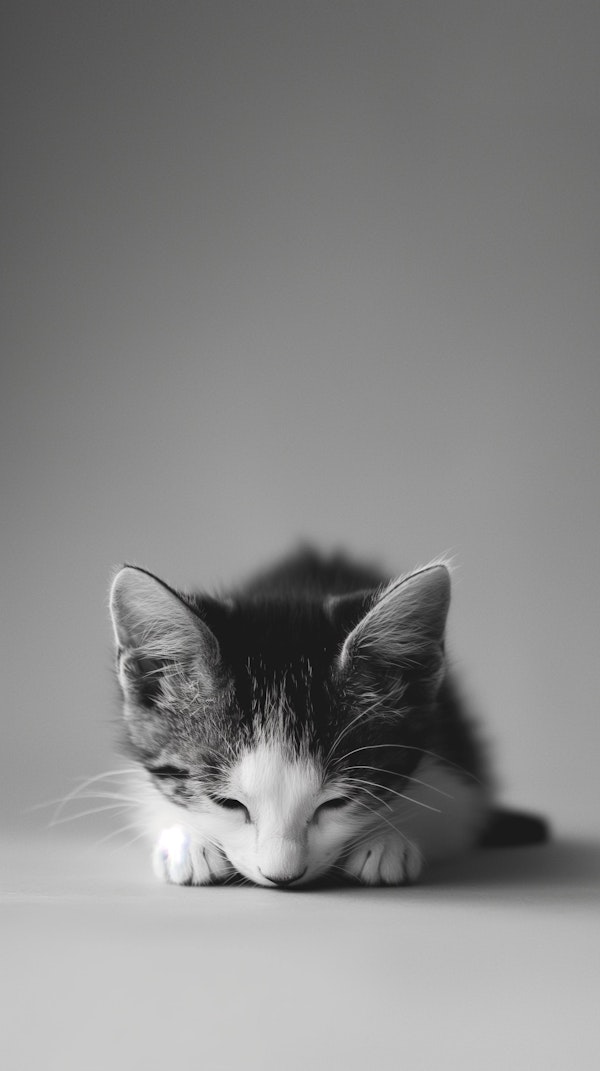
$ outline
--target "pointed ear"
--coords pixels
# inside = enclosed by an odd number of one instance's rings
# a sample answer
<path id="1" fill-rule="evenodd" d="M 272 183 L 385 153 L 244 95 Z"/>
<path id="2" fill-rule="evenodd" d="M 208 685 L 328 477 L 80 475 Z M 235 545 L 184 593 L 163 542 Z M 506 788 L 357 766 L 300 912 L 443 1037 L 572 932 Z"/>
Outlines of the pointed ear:
<path id="1" fill-rule="evenodd" d="M 110 608 L 119 661 L 119 679 L 126 696 L 134 683 L 145 677 L 149 679 L 166 665 L 176 663 L 188 671 L 194 671 L 207 687 L 213 684 L 218 673 L 220 658 L 219 646 L 215 636 L 196 613 L 171 589 L 155 576 L 137 567 L 125 566 L 116 576 L 111 587 Z"/>
<path id="2" fill-rule="evenodd" d="M 384 590 L 349 634 L 343 645 L 339 660 L 340 668 L 345 669 L 357 661 L 368 661 L 392 671 L 397 670 L 411 676 L 424 676 L 430 679 L 437 679 L 443 664 L 443 643 L 446 619 L 450 601 L 450 575 L 446 565 L 436 563 L 395 581 Z"/>

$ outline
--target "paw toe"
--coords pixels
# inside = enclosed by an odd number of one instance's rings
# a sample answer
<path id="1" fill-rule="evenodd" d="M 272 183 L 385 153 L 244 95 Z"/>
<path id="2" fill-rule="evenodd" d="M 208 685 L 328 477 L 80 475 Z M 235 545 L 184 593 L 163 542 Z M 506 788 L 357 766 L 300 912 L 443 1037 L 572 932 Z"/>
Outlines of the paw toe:
<path id="1" fill-rule="evenodd" d="M 159 879 L 166 882 L 181 885 L 203 885 L 222 880 L 231 872 L 232 868 L 223 853 L 215 847 L 195 838 L 179 825 L 163 830 L 154 849 L 153 856 L 153 871 Z"/>
<path id="2" fill-rule="evenodd" d="M 393 837 L 380 842 L 373 842 L 358 849 L 350 855 L 346 861 L 345 868 L 348 874 L 366 885 L 399 885 L 412 883 L 418 879 L 421 870 L 422 862 L 419 850 L 414 844 L 399 837 Z"/>

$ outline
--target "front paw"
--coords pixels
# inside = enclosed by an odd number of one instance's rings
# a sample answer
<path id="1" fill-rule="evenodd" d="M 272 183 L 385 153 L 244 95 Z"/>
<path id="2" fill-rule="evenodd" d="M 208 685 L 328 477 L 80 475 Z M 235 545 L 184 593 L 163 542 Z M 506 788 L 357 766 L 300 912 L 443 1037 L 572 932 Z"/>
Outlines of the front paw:
<path id="1" fill-rule="evenodd" d="M 167 882 L 180 885 L 203 885 L 222 881 L 233 872 L 230 864 L 222 852 L 198 838 L 179 825 L 163 830 L 156 844 L 153 854 L 153 869 L 158 878 Z"/>
<path id="2" fill-rule="evenodd" d="M 344 869 L 348 875 L 367 885 L 401 885 L 414 883 L 418 880 L 422 867 L 422 856 L 417 846 L 401 836 L 393 834 L 380 837 L 364 844 L 352 851 L 345 860 Z"/>

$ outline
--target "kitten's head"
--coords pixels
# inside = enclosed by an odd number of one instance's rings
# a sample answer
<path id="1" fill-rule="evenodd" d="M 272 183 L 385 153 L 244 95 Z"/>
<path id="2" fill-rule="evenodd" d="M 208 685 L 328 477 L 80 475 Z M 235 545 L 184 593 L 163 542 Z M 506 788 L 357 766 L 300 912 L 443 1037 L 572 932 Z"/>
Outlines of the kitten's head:
<path id="1" fill-rule="evenodd" d="M 111 602 L 128 750 L 147 772 L 153 790 L 182 811 L 182 821 L 222 849 L 235 870 L 260 885 L 306 884 L 329 871 L 352 844 L 375 828 L 385 828 L 386 803 L 417 764 L 427 741 L 436 694 L 444 673 L 443 636 L 450 595 L 449 571 L 443 564 L 435 564 L 376 590 L 321 598 L 261 596 L 224 599 L 184 596 L 140 568 L 124 567 L 113 581 Z"/>

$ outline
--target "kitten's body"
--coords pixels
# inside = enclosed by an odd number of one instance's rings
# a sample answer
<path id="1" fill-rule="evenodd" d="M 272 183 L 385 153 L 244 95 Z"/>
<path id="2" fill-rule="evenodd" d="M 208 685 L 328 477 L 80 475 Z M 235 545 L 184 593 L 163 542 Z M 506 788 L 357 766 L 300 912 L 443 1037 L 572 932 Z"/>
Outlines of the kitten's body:
<path id="1" fill-rule="evenodd" d="M 303 552 L 223 599 L 180 595 L 143 570 L 125 567 L 114 580 L 111 605 L 119 654 L 119 678 L 124 693 L 127 746 L 145 772 L 140 821 L 154 841 L 154 869 L 164 880 L 198 885 L 239 875 L 264 886 L 304 885 L 328 874 L 342 874 L 369 884 L 399 884 L 417 879 L 423 863 L 454 855 L 477 843 L 490 819 L 489 783 L 481 750 L 455 693 L 444 657 L 444 629 L 449 600 L 449 570 L 440 562 L 390 584 L 374 570 Z"/>

